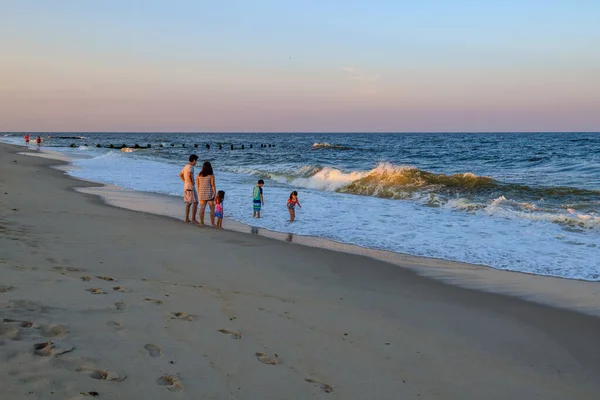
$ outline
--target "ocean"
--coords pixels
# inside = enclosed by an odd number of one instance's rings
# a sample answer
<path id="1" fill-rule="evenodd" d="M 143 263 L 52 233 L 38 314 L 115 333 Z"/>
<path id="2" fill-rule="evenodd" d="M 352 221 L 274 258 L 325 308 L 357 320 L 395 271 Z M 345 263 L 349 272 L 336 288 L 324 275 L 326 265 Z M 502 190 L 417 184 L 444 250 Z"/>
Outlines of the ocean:
<path id="1" fill-rule="evenodd" d="M 142 191 L 182 196 L 183 188 L 178 175 L 191 153 L 211 162 L 215 170 L 217 189 L 226 191 L 225 216 L 242 223 L 275 231 L 319 237 L 370 248 L 485 265 L 498 269 L 600 282 L 600 133 L 397 133 L 332 134 L 252 133 L 243 134 L 141 133 L 41 133 L 44 148 L 65 153 L 74 159 L 69 175 Z M 258 179 L 265 179 L 264 193 L 265 203 L 260 221 L 252 218 L 252 189 Z M 298 190 L 302 208 L 296 210 L 296 222 L 289 223 L 286 202 L 292 190 Z M 24 144 L 21 133 L 0 135 L 4 142 Z M 119 150 L 123 144 L 132 150 L 128 152 Z"/>

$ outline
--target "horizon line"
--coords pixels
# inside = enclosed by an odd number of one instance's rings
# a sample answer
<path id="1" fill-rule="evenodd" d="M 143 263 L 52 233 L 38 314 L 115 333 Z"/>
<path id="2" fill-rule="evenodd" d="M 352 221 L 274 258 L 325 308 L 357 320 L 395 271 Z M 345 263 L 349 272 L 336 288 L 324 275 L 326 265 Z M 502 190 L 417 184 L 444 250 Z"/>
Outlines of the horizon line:
<path id="1" fill-rule="evenodd" d="M 70 130 L 66 131 L 5 131 L 0 133 L 4 135 L 15 134 L 37 134 L 42 133 L 46 134 L 61 133 L 76 133 L 95 134 L 99 133 L 132 134 L 453 134 L 462 133 L 485 134 L 496 134 L 500 133 L 507 134 L 521 134 L 544 133 L 590 133 L 599 134 L 600 131 L 581 131 L 577 130 L 573 131 L 89 131 Z"/>

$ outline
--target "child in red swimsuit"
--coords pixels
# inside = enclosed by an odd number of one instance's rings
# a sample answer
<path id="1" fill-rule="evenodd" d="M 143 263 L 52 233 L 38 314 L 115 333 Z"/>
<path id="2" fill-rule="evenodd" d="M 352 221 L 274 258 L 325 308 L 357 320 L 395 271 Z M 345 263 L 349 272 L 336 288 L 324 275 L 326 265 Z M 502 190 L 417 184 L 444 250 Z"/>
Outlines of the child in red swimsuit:
<path id="1" fill-rule="evenodd" d="M 303 208 L 302 207 L 298 200 L 297 195 L 298 197 L 298 192 L 296 191 L 291 192 L 291 193 L 289 198 L 287 204 L 288 211 L 290 215 L 290 222 L 294 222 L 295 218 L 295 209 L 296 205 L 301 208 Z"/>

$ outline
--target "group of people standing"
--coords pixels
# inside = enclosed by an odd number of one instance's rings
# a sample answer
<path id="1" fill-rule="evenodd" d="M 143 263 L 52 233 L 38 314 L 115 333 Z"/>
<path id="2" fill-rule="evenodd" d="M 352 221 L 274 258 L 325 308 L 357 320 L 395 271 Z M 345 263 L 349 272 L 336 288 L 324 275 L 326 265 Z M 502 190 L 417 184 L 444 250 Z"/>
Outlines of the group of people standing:
<path id="1" fill-rule="evenodd" d="M 204 162 L 201 170 L 194 180 L 194 168 L 198 160 L 198 156 L 194 154 L 189 157 L 189 162 L 182 170 L 179 175 L 184 184 L 184 201 L 186 204 L 186 212 L 185 221 L 188 223 L 198 223 L 203 226 L 207 203 L 209 205 L 211 225 L 218 228 L 222 228 L 223 210 L 223 204 L 225 196 L 225 192 L 216 190 L 215 178 L 211 163 L 207 161 Z M 200 205 L 199 215 L 200 221 L 197 221 L 196 216 L 198 205 Z M 190 210 L 191 208 L 192 214 L 190 220 Z"/>
<path id="2" fill-rule="evenodd" d="M 211 225 L 217 228 L 222 228 L 222 223 L 224 212 L 224 206 L 225 192 L 221 190 L 217 191 L 216 186 L 215 178 L 212 166 L 209 161 L 204 161 L 201 170 L 194 179 L 194 169 L 199 159 L 197 155 L 193 154 L 189 156 L 189 161 L 180 172 L 179 176 L 184 185 L 184 202 L 186 203 L 185 220 L 186 223 L 197 223 L 204 227 L 205 214 L 207 205 L 209 205 Z M 253 191 L 253 217 L 260 218 L 261 207 L 264 205 L 263 191 L 264 181 L 260 178 Z M 298 199 L 298 194 L 296 190 L 291 193 L 287 203 L 287 207 L 290 217 L 290 222 L 295 221 L 295 206 L 302 207 Z M 195 218 L 199 207 L 199 221 Z"/>
<path id="3" fill-rule="evenodd" d="M 30 141 L 30 135 L 28 134 L 27 133 L 24 137 L 24 138 L 26 145 L 28 145 Z M 40 146 L 42 141 L 41 137 L 39 136 L 37 136 L 36 141 L 37 145 Z"/>

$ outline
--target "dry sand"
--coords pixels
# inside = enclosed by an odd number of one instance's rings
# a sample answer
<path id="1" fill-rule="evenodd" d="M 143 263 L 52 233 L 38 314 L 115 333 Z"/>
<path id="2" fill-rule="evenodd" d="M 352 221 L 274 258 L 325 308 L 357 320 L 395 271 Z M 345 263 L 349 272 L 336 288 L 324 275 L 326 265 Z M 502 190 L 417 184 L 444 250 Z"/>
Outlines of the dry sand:
<path id="1" fill-rule="evenodd" d="M 462 288 L 421 276 L 407 268 L 361 256 L 290 244 L 255 235 L 194 227 L 170 218 L 107 206 L 98 197 L 74 192 L 72 188 L 93 185 L 66 177 L 62 172 L 47 167 L 58 162 L 15 154 L 20 148 L 0 143 L 0 399 L 82 399 L 91 397 L 129 399 L 331 399 L 598 399 L 600 395 L 600 319 L 507 296 Z M 433 268 L 441 268 L 437 261 L 422 259 Z"/>

